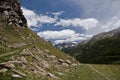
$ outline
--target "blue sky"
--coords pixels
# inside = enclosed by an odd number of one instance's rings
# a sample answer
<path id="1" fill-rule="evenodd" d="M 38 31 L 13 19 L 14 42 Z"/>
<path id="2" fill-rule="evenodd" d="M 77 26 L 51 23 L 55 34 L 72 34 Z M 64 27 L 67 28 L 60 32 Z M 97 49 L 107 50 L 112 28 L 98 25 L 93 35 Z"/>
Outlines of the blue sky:
<path id="1" fill-rule="evenodd" d="M 47 40 L 51 40 L 55 44 L 67 42 L 77 42 L 88 39 L 89 38 L 101 32 L 105 32 L 119 27 L 120 25 L 120 9 L 119 11 L 120 5 L 120 0 L 21 0 L 22 9 L 24 14 L 27 19 L 28 23 L 28 25 L 33 31 L 37 32 L 40 37 L 42 37 Z"/>

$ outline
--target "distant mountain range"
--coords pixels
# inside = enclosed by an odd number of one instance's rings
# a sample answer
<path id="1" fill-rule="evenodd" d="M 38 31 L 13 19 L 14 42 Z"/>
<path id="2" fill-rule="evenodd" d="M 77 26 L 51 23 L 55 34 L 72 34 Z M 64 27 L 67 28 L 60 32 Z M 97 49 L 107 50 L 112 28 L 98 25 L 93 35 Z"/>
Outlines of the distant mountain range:
<path id="1" fill-rule="evenodd" d="M 85 41 L 81 43 L 72 51 L 70 55 L 71 55 L 77 58 L 77 60 L 78 60 L 83 63 L 120 63 L 120 28 L 117 28 L 117 29 L 107 32 L 101 33 L 92 37 L 93 38 L 88 41 Z"/>
<path id="2" fill-rule="evenodd" d="M 55 46 L 55 47 L 68 54 L 75 48 L 77 48 L 75 47 L 79 44 L 76 42 L 69 42 L 67 43 L 60 43 L 56 45 Z"/>

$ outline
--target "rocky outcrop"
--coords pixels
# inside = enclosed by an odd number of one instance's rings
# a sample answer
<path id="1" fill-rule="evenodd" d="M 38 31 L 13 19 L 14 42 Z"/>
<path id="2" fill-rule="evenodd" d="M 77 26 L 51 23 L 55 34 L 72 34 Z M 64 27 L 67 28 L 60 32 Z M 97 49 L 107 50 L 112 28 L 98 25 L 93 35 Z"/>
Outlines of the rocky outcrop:
<path id="1" fill-rule="evenodd" d="M 0 0 L 0 22 L 4 22 L 9 24 L 9 25 L 13 24 L 17 26 L 23 26 L 21 27 L 26 26 L 27 26 L 27 22 L 25 18 L 22 13 L 22 9 L 21 11 L 19 0 Z"/>

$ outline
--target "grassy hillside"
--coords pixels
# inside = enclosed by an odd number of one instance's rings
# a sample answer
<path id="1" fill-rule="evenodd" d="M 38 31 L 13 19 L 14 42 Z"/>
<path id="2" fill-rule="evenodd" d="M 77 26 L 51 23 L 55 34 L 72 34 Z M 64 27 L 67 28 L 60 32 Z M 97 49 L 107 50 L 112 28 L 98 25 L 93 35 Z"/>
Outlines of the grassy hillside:
<path id="1" fill-rule="evenodd" d="M 87 63 L 120 63 L 120 44 L 119 46 L 120 42 L 120 34 L 116 34 L 111 37 L 104 37 L 100 36 L 102 37 L 98 39 L 98 37 L 95 38 L 97 39 L 93 39 L 93 38 L 89 41 L 88 42 L 88 43 L 81 45 L 79 45 L 72 53 L 71 51 L 72 55 L 74 55 L 80 62 Z"/>
<path id="2" fill-rule="evenodd" d="M 65 77 L 64 76 L 62 80 L 119 80 L 120 78 L 120 74 L 119 76 L 120 70 L 120 65 L 106 65 L 102 64 L 104 65 L 101 65 L 97 64 L 99 65 L 93 64 L 82 64 L 79 68 L 72 70 L 71 69 L 71 73 L 70 71 Z"/>
<path id="3" fill-rule="evenodd" d="M 61 72 L 61 73 L 65 73 L 66 71 L 64 70 L 68 70 L 71 69 L 73 63 L 78 64 L 76 60 L 73 58 L 65 54 L 54 47 L 48 42 L 47 42 L 39 37 L 37 34 L 32 31 L 27 27 L 20 27 L 13 25 L 9 25 L 5 24 L 7 25 L 1 26 L 0 33 L 0 80 L 17 80 L 20 78 L 14 78 L 11 76 L 17 73 L 13 70 L 17 70 L 21 72 L 21 73 L 27 75 L 25 76 L 22 75 L 22 78 L 26 80 L 34 80 L 35 77 L 35 80 L 41 79 L 42 80 L 42 78 L 48 80 L 48 79 L 50 75 L 49 73 L 53 74 L 51 75 L 57 74 Z M 16 66 L 14 67 L 9 69 L 8 67 L 5 67 L 8 64 Z M 8 71 L 6 72 L 3 75 L 4 68 Z M 70 62 L 70 65 L 66 63 L 68 62 L 66 61 Z M 6 65 L 1 65 L 4 63 Z M 39 72 L 42 70 L 42 73 Z M 51 79 L 54 77 L 50 78 Z"/>
<path id="4" fill-rule="evenodd" d="M 49 43 L 42 39 L 43 38 L 38 37 L 38 35 L 32 31 L 27 27 L 18 27 L 13 25 L 9 26 L 10 25 L 5 25 L 4 28 L 3 26 L 1 30 L 0 28 L 0 36 L 1 38 L 0 43 L 2 47 L 1 48 L 3 49 L 0 49 L 1 54 L 6 52 L 10 52 L 8 51 L 13 50 L 23 46 L 28 46 L 26 45 L 30 46 L 28 45 L 33 46 L 39 46 L 40 49 L 43 50 L 47 49 L 51 51 L 52 52 L 48 54 L 50 54 L 53 53 L 51 54 L 55 55 L 60 58 L 66 58 L 66 55 L 62 55 L 63 53 L 57 49 L 55 48 Z"/>

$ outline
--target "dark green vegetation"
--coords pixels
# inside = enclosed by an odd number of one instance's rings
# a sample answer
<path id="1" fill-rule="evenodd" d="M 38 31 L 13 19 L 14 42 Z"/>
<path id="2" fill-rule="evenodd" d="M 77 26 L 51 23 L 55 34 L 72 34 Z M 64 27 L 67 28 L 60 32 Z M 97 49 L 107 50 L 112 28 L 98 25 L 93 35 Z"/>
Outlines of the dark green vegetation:
<path id="1" fill-rule="evenodd" d="M 68 54 L 70 54 L 70 52 L 75 48 L 63 48 L 62 51 Z"/>
<path id="2" fill-rule="evenodd" d="M 120 63 L 120 28 L 117 29 L 106 33 L 103 33 L 93 37 L 91 40 L 86 43 L 81 45 L 81 44 L 72 52 L 72 56 L 73 54 L 80 62 L 85 63 L 98 63 L 102 64 L 103 62 L 103 64 L 116 63 Z"/>

